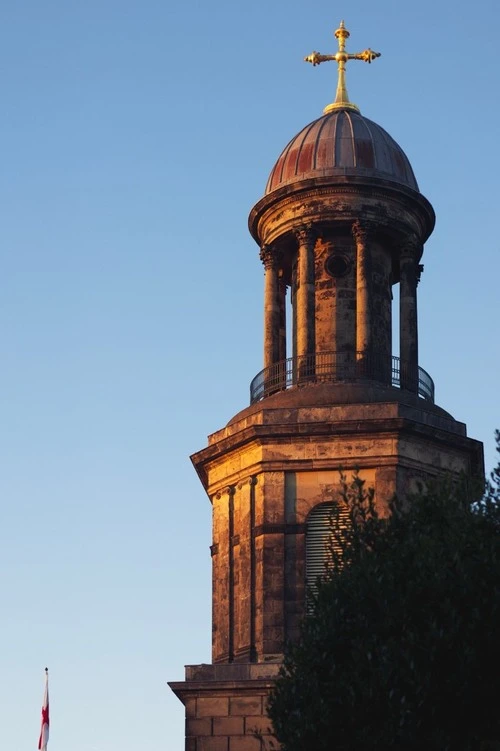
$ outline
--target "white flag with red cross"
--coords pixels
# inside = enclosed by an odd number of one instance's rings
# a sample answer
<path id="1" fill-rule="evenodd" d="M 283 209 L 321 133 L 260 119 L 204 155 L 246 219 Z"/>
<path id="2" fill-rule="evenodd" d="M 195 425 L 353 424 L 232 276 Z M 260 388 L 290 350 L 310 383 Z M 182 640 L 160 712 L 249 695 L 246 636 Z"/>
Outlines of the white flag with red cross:
<path id="1" fill-rule="evenodd" d="M 46 675 L 44 695 L 41 716 L 41 730 L 38 745 L 38 749 L 41 751 L 46 751 L 49 738 L 49 701 L 48 678 L 48 670 L 46 667 L 45 671 Z"/>

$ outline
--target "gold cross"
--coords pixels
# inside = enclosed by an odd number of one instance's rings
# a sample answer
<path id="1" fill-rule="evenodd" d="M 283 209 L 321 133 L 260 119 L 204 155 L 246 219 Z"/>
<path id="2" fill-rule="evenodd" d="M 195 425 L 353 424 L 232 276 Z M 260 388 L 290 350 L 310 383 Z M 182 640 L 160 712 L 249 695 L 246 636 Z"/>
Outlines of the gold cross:
<path id="1" fill-rule="evenodd" d="M 373 51 L 369 48 L 360 53 L 350 54 L 345 51 L 345 43 L 351 34 L 345 27 L 344 21 L 341 21 L 339 27 L 334 34 L 338 41 L 339 48 L 337 53 L 333 55 L 323 55 L 315 51 L 310 55 L 304 58 L 304 60 L 311 63 L 315 66 L 326 61 L 336 61 L 338 64 L 338 82 L 335 101 L 324 108 L 325 114 L 337 109 L 350 109 L 359 112 L 359 108 L 349 100 L 345 82 L 345 76 L 346 62 L 351 59 L 360 60 L 370 63 L 381 54 Z"/>

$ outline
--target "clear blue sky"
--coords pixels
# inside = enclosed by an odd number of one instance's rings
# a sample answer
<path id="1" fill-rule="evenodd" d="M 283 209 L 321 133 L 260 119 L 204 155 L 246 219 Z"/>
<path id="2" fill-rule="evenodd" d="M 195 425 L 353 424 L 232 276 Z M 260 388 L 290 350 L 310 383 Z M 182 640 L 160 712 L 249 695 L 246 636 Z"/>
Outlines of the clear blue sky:
<path id="1" fill-rule="evenodd" d="M 424 253 L 425 272 L 419 289 L 421 364 L 435 378 L 438 403 L 468 425 L 470 435 L 485 441 L 488 469 L 494 462 L 493 431 L 500 423 L 498 390 L 500 249 L 498 187 L 500 173 L 498 32 L 500 11 L 496 0 L 468 2 L 306 2 L 294 0 L 179 2 L 164 0 L 4 0 L 0 10 L 0 392 L 2 661 L 1 697 L 3 746 L 10 751 L 35 751 L 45 664 L 51 669 L 51 751 L 182 751 L 184 710 L 165 682 L 183 678 L 183 664 L 210 661 L 210 505 L 187 458 L 206 444 L 206 437 L 247 404 L 249 381 L 262 366 L 262 267 L 246 226 L 248 211 L 262 195 L 268 174 L 285 143 L 332 99 L 335 86 L 334 66 L 307 66 L 301 59 L 313 50 L 334 50 L 333 29 L 345 17 L 353 52 L 369 46 L 383 54 L 371 67 L 352 63 L 348 75 L 349 94 L 365 114 L 388 130 L 409 155 L 421 188 L 437 210 L 437 227 Z"/>

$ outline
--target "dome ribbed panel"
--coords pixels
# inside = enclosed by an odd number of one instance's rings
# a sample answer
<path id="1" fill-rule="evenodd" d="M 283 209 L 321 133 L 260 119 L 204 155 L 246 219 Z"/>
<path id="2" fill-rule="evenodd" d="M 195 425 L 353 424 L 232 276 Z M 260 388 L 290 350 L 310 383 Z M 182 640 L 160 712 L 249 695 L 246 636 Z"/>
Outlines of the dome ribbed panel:
<path id="1" fill-rule="evenodd" d="M 313 170 L 324 169 L 329 157 L 329 151 L 334 151 L 335 145 L 335 138 L 336 124 L 327 118 L 321 118 L 316 141 L 313 165 Z M 331 144 L 333 144 L 333 150 L 331 145 Z"/>
<path id="2" fill-rule="evenodd" d="M 282 186 L 315 177 L 332 177 L 333 183 L 335 176 L 353 175 L 380 178 L 404 185 L 418 191 L 418 186 L 409 162 L 401 148 L 381 127 L 354 111 L 348 110 L 337 110 L 314 121 L 303 129 L 289 143 L 282 153 L 271 172 L 266 188 L 266 195 Z"/>
<path id="3" fill-rule="evenodd" d="M 337 116 L 337 126 L 335 144 L 335 157 L 333 167 L 356 167 L 356 149 L 353 136 L 353 132 L 351 120 L 347 112 L 340 111 Z"/>
<path id="4" fill-rule="evenodd" d="M 412 168 L 408 159 L 396 142 L 383 128 L 378 128 L 385 141 L 390 155 L 390 165 L 394 170 L 394 166 L 402 174 L 404 174 L 409 185 L 412 181 L 415 185 L 415 189 L 418 190 L 418 185 Z"/>
<path id="5" fill-rule="evenodd" d="M 367 121 L 362 118 L 353 118 L 352 121 L 356 146 L 356 167 L 364 169 L 376 169 L 376 151 L 372 133 Z"/>
<path id="6" fill-rule="evenodd" d="M 374 135 L 374 140 L 376 140 L 377 170 L 382 173 L 390 174 L 394 167 L 393 156 L 390 146 L 385 137 L 385 133 L 380 130 L 382 129 L 378 129 Z M 406 179 L 406 171 L 402 170 L 401 174 Z"/>
<path id="7" fill-rule="evenodd" d="M 309 171 L 311 169 L 314 162 L 314 153 L 318 129 L 319 131 L 318 121 L 314 121 L 310 126 L 303 131 L 304 135 L 295 158 L 295 163 L 292 175 L 297 176 Z M 289 168 L 293 168 L 291 164 Z"/>
<path id="8" fill-rule="evenodd" d="M 295 142 L 296 137 L 291 139 L 283 151 L 270 174 L 266 187 L 266 194 L 270 192 L 281 183 L 282 177 L 283 165 L 289 150 Z"/>

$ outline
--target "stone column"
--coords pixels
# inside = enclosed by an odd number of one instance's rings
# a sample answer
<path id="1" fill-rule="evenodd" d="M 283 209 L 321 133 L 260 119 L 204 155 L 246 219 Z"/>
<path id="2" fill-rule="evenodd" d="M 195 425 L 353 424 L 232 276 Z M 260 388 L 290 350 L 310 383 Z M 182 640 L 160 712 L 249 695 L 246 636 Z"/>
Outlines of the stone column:
<path id="1" fill-rule="evenodd" d="M 400 353 L 401 387 L 418 394 L 418 338 L 417 305 L 418 261 L 420 248 L 416 237 L 411 237 L 402 248 L 400 259 Z"/>
<path id="2" fill-rule="evenodd" d="M 286 320 L 286 298 L 287 286 L 282 275 L 279 278 L 278 286 L 279 302 L 279 344 L 278 348 L 279 352 L 279 362 L 286 360 L 287 355 Z"/>
<path id="3" fill-rule="evenodd" d="M 294 360 L 297 356 L 297 279 L 298 275 L 297 270 L 297 260 L 295 260 L 292 267 L 290 294 L 291 309 L 292 319 L 291 324 L 292 338 L 291 347 Z"/>
<path id="4" fill-rule="evenodd" d="M 296 323 L 297 329 L 297 357 L 311 356 L 312 361 L 315 350 L 315 284 L 314 261 L 314 251 L 315 237 L 310 227 L 303 227 L 295 232 L 298 244 L 297 287 L 296 301 L 297 311 Z"/>
<path id="5" fill-rule="evenodd" d="M 278 362 L 280 354 L 279 349 L 280 311 L 279 293 L 278 258 L 276 250 L 269 246 L 263 246 L 261 250 L 260 257 L 264 265 L 265 269 L 264 310 L 264 368 L 268 368 Z"/>
<path id="6" fill-rule="evenodd" d="M 373 353 L 372 346 L 372 329 L 371 325 L 372 307 L 371 265 L 368 230 L 368 225 L 358 221 L 352 226 L 352 231 L 356 244 L 356 346 L 359 375 L 364 376 L 372 376 L 373 367 L 372 358 Z"/>

